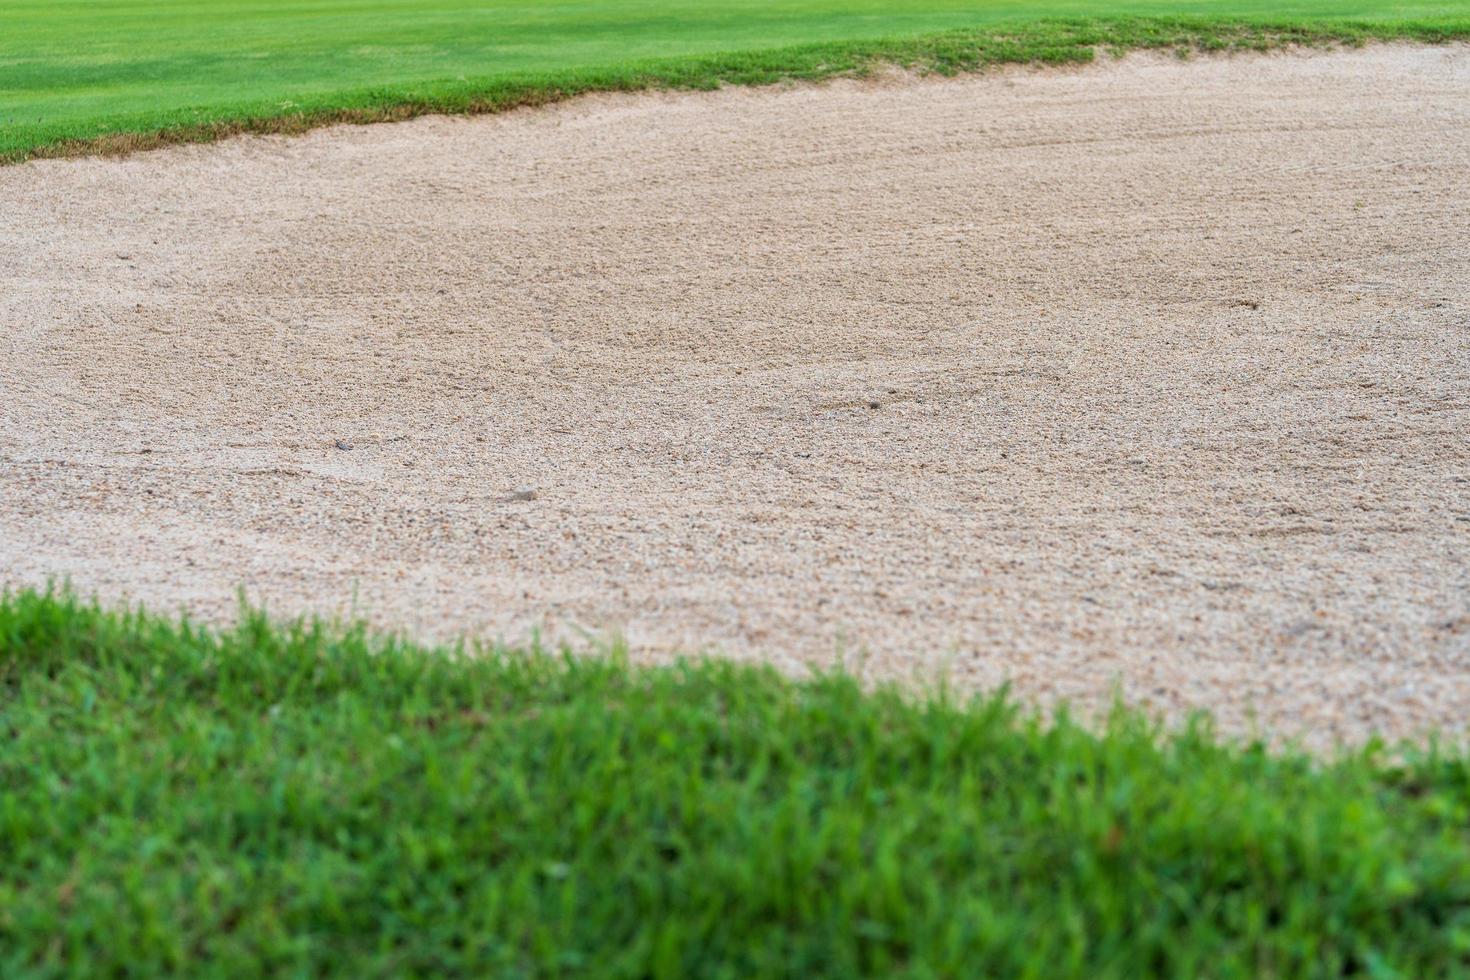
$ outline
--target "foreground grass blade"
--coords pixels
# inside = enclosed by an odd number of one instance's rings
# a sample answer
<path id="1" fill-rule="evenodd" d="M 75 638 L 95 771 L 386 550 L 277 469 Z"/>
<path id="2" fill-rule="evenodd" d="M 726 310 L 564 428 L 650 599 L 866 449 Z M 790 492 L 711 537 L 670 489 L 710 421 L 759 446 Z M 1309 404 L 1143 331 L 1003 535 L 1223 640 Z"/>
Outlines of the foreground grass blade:
<path id="1" fill-rule="evenodd" d="M 278 626 L 253 613 L 225 634 L 150 616 L 102 611 L 63 595 L 23 593 L 0 600 L 0 975 L 397 975 L 701 977 L 798 976 L 1431 976 L 1470 970 L 1470 802 L 1465 758 L 1427 751 L 1394 758 L 1375 746 L 1330 761 L 1217 741 L 1204 721 L 1172 734 L 1122 710 L 1100 731 L 1030 716 L 999 695 L 970 701 L 863 690 L 848 676 L 793 681 L 768 670 L 709 660 L 644 670 L 620 661 L 501 651 L 436 651 L 312 625 Z"/>

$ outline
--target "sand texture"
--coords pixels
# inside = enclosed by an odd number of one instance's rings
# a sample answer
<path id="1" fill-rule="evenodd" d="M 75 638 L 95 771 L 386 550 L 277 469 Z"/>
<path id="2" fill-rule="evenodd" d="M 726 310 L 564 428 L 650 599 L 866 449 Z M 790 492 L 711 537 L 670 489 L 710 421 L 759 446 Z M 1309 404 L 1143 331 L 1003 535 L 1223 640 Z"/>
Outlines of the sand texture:
<path id="1" fill-rule="evenodd" d="M 1195 59 L 1138 56 L 1090 69 L 582 99 L 547 110 L 244 139 L 107 160 L 42 161 L 0 169 L 0 580 L 13 586 L 66 576 L 83 592 L 228 621 L 240 587 L 277 614 L 356 615 L 427 638 L 548 636 L 583 643 L 620 631 L 641 657 L 710 649 L 798 668 L 844 660 L 870 678 L 948 679 L 965 689 L 1010 680 L 1024 698 L 1098 706 L 1120 692 L 1170 716 L 1209 707 L 1228 731 L 1262 729 L 1319 743 L 1465 727 L 1470 715 L 1470 47 L 1376 46 L 1353 52 Z"/>

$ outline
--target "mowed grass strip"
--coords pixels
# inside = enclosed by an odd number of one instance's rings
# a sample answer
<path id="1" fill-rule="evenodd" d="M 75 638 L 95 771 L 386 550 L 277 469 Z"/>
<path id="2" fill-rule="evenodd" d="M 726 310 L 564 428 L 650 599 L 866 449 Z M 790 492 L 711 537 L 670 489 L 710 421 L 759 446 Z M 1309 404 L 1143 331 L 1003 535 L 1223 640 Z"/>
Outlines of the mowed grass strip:
<path id="1" fill-rule="evenodd" d="M 0 162 L 94 152 L 125 152 L 181 141 L 204 141 L 239 132 L 295 132 L 326 123 L 384 121 L 433 112 L 487 112 L 553 101 L 588 92 L 751 84 L 863 74 L 884 63 L 947 73 L 1012 63 L 1082 64 L 1101 51 L 1167 47 L 1188 50 L 1261 49 L 1290 44 L 1358 44 L 1372 39 L 1438 41 L 1470 38 L 1470 0 L 1427 0 L 1407 5 L 1378 0 L 1307 0 L 1285 7 L 1248 0 L 1203 0 L 1185 7 L 1153 0 L 997 0 L 979 4 L 954 0 L 750 0 L 717 5 L 701 0 L 608 0 L 595 4 L 547 4 L 525 0 L 401 0 L 389 3 L 325 0 L 309 5 L 231 0 L 174 0 L 165 4 L 132 0 L 15 0 L 0 7 Z"/>
<path id="2" fill-rule="evenodd" d="M 797 682 L 769 670 L 708 660 L 649 670 L 618 659 L 424 649 L 357 631 L 273 624 L 254 614 L 226 633 L 29 592 L 0 600 L 0 975 L 753 977 L 758 976 L 1437 976 L 1470 970 L 1470 770 L 1463 755 L 1365 748 L 1330 761 L 1219 741 L 1202 721 L 1172 735 L 1125 711 L 1100 730 L 1022 713 L 1001 694 L 969 701 L 868 690 L 841 674 Z"/>

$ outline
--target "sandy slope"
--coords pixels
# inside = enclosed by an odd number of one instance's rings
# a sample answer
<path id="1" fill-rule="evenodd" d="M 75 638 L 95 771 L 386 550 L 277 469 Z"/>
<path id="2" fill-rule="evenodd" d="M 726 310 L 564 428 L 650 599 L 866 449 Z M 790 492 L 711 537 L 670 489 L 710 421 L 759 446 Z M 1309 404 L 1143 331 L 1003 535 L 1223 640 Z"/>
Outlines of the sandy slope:
<path id="1" fill-rule="evenodd" d="M 238 585 L 279 612 L 349 612 L 431 636 L 622 631 L 643 652 L 712 647 L 792 665 L 847 657 L 872 676 L 934 677 L 987 686 L 1009 676 L 1026 696 L 1107 699 L 1115 681 L 1131 699 L 1169 711 L 1208 705 L 1235 730 L 1258 722 L 1323 743 L 1375 727 L 1402 734 L 1470 719 L 1470 49 L 1375 47 L 1363 52 L 1202 60 L 1139 58 L 1097 69 L 581 101 L 549 111 L 357 128 L 104 160 L 41 162 L 0 170 L 0 579 L 19 584 L 67 574 L 81 588 L 228 619 Z"/>

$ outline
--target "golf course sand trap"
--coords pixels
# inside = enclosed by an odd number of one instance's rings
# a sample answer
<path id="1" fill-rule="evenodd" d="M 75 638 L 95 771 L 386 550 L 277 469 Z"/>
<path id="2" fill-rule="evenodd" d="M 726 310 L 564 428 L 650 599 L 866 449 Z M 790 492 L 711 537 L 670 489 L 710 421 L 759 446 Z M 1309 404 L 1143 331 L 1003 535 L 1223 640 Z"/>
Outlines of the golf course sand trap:
<path id="1" fill-rule="evenodd" d="M 46 160 L 0 170 L 0 579 L 14 587 L 67 577 L 82 592 L 229 621 L 241 587 L 276 614 L 351 615 L 427 638 L 625 638 L 643 659 L 709 649 L 796 669 L 842 661 L 865 676 L 988 688 L 1009 679 L 1027 700 L 1105 706 L 1116 693 L 1171 717 L 1208 707 L 1227 730 L 1303 736 L 1310 743 L 1463 728 L 1470 715 L 1470 48 L 1377 46 L 1353 52 L 1191 59 L 1142 55 L 1081 70 L 1015 70 L 955 79 L 898 77 L 771 89 L 585 98 L 547 110 L 321 130 L 300 138 L 251 138 L 114 159 Z"/>

